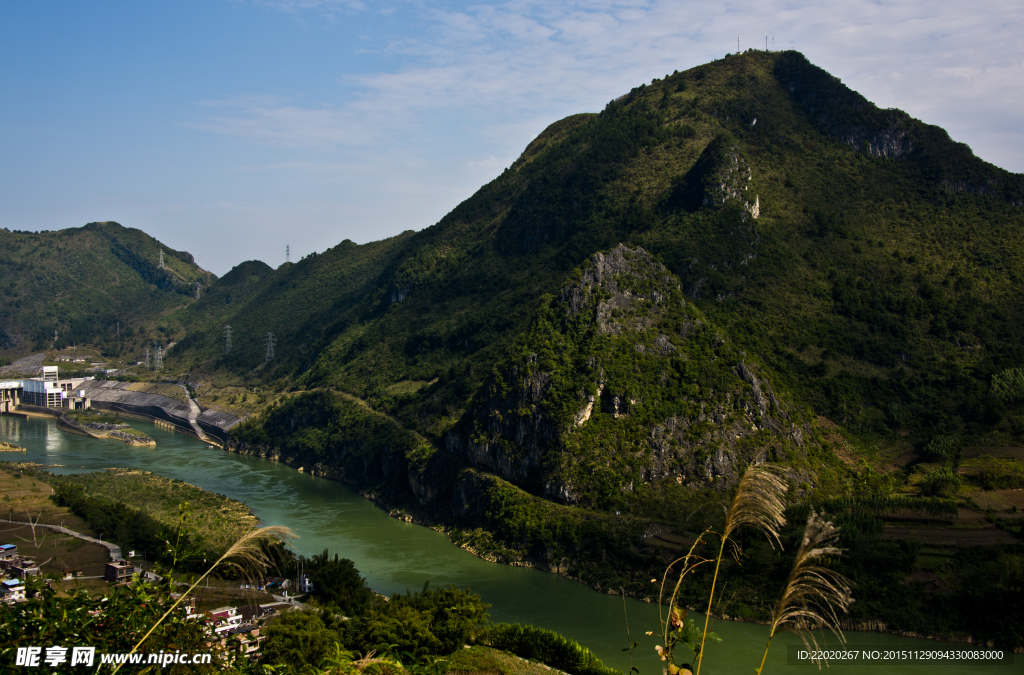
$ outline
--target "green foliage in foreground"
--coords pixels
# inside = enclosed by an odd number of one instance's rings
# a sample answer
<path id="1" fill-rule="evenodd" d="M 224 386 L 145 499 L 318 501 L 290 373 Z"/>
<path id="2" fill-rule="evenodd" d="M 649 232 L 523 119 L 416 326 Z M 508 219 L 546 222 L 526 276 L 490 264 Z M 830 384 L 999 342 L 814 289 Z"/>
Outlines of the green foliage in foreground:
<path id="1" fill-rule="evenodd" d="M 340 558 L 336 553 L 332 560 L 326 548 L 322 554 L 318 554 L 307 560 L 300 557 L 304 568 L 310 572 L 314 587 L 313 597 L 323 606 L 347 615 L 354 615 L 366 610 L 374 600 L 373 594 L 351 560 Z"/>
<path id="2" fill-rule="evenodd" d="M 462 648 L 486 624 L 488 607 L 478 595 L 452 587 L 397 595 L 387 600 L 378 596 L 346 618 L 336 611 L 337 605 L 329 604 L 313 609 L 290 612 L 272 624 L 268 631 L 269 640 L 264 651 L 264 662 L 271 663 L 285 662 L 308 665 L 318 664 L 336 644 L 349 651 L 395 655 L 405 662 L 421 662 L 429 656 L 448 654 Z"/>
<path id="3" fill-rule="evenodd" d="M 587 648 L 574 641 L 552 631 L 527 625 L 502 623 L 487 628 L 477 636 L 477 642 L 513 653 L 524 658 L 539 660 L 553 667 L 575 675 L 618 675 L 618 671 L 608 668 Z"/>
<path id="4" fill-rule="evenodd" d="M 96 647 L 93 669 L 98 666 L 102 653 L 128 653 L 146 632 L 173 604 L 169 578 L 159 584 L 141 581 L 129 586 L 116 586 L 104 597 L 95 596 L 84 590 L 76 590 L 62 597 L 44 581 L 29 579 L 28 584 L 35 597 L 27 602 L 0 605 L 0 671 L 13 672 L 18 647 L 44 647 L 58 646 L 68 648 L 66 663 L 53 668 L 44 666 L 47 673 L 81 673 L 84 666 L 71 666 L 71 648 L 77 646 Z M 160 652 L 213 653 L 210 665 L 182 665 L 131 667 L 122 671 L 134 673 L 165 673 L 169 675 L 228 673 L 237 672 L 236 666 L 248 670 L 249 664 L 226 650 L 206 645 L 206 635 L 202 623 L 187 618 L 183 603 L 169 615 L 147 640 L 141 652 L 147 654 Z"/>

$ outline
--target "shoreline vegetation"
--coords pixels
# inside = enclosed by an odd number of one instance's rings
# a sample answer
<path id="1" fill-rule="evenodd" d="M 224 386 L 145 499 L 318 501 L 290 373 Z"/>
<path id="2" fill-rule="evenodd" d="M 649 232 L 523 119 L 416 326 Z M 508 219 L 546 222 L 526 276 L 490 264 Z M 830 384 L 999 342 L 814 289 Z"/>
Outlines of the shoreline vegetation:
<path id="1" fill-rule="evenodd" d="M 595 592 L 611 595 L 621 594 L 622 589 L 603 588 L 599 585 L 545 564 L 539 564 L 528 559 L 511 559 L 493 550 L 478 550 L 473 544 L 482 537 L 493 541 L 492 534 L 479 528 L 476 532 L 467 532 L 457 527 L 445 524 L 407 507 L 394 508 L 373 489 L 363 489 L 327 471 L 314 469 L 310 473 L 315 476 L 344 484 L 354 488 L 360 496 L 382 507 L 392 518 L 431 529 L 445 534 L 453 545 L 483 560 L 497 564 L 534 569 L 559 575 L 569 580 L 590 586 Z M 963 633 L 928 633 L 890 627 L 887 623 L 881 620 L 852 621 L 847 619 L 838 621 L 837 626 L 841 631 L 875 632 L 909 638 L 916 638 L 955 643 L 976 644 L 976 640 L 970 635 Z M 705 614 L 715 619 L 766 626 L 772 626 L 772 617 L 752 617 L 748 615 L 731 614 L 717 606 L 708 609 L 695 603 L 681 604 L 686 610 Z M 272 461 L 283 463 L 298 471 L 300 464 L 271 456 Z M 634 597 L 637 601 L 648 603 L 658 602 L 650 597 Z M 229 445 L 227 451 L 245 455 L 253 453 L 242 452 Z M 1024 653 L 1024 643 L 1013 648 L 1014 653 Z"/>
<path id="2" fill-rule="evenodd" d="M 98 439 L 108 439 L 121 441 L 132 447 L 142 447 L 155 446 L 156 442 L 145 433 L 132 427 L 123 421 L 120 414 L 97 411 L 63 412 L 57 420 L 58 428 L 65 431 Z"/>
<path id="3" fill-rule="evenodd" d="M 325 554 L 306 559 L 286 551 L 277 540 L 261 541 L 253 550 L 261 561 L 260 574 L 279 573 L 294 577 L 300 559 L 320 592 L 305 599 L 313 605 L 300 606 L 273 621 L 267 630 L 266 660 L 283 673 L 316 672 L 342 646 L 380 653 L 395 667 L 386 672 L 427 675 L 430 663 L 444 663 L 452 673 L 477 673 L 482 666 L 499 675 L 541 675 L 556 669 L 576 675 L 616 675 L 618 671 L 606 667 L 586 646 L 548 630 L 515 624 L 489 624 L 485 605 L 476 594 L 454 588 L 432 589 L 385 598 L 371 589 L 350 561 Z M 49 474 L 43 464 L 2 462 L 0 467 L 13 485 L 25 486 L 43 502 L 54 502 L 47 520 L 59 520 L 91 534 L 98 527 L 110 531 L 112 514 L 121 521 L 110 538 L 127 550 L 131 547 L 152 553 L 151 562 L 159 556 L 150 543 L 166 544 L 168 570 L 195 573 L 206 568 L 207 560 L 218 560 L 188 590 L 194 595 L 211 595 L 211 589 L 200 584 L 221 562 L 235 559 L 239 544 L 261 532 L 255 517 L 243 504 L 183 482 L 143 471 L 120 469 L 68 476 Z M 56 608 L 51 625 L 46 623 L 49 612 L 18 614 L 46 625 L 36 625 L 33 634 L 59 627 L 69 616 L 60 607 L 98 601 L 90 594 L 111 595 L 105 610 L 141 599 L 169 612 L 149 627 L 154 629 L 173 613 L 172 585 L 143 582 L 139 590 L 133 586 L 77 585 L 54 594 L 51 586 L 30 579 L 31 596 L 49 598 L 45 607 Z M 255 661 L 240 660 L 226 652 L 220 655 L 231 672 L 262 672 Z M 227 588 L 212 589 L 213 597 L 199 603 L 201 607 L 232 600 Z M 221 576 L 250 579 L 256 568 L 218 570 Z M 136 622 L 125 630 L 133 642 L 148 627 Z M 146 516 L 170 528 L 159 533 L 150 529 Z M 296 640 L 307 642 L 299 652 L 292 651 Z M 136 649 L 152 634 L 147 631 L 135 645 Z M 153 621 L 160 612 L 152 611 L 144 613 Z M 201 631 L 201 623 L 183 622 Z M 18 603 L 13 611 L 32 607 Z M 127 507 L 125 500 L 146 508 Z"/>
<path id="4" fill-rule="evenodd" d="M 146 550 L 152 561 L 162 553 L 159 543 L 144 548 L 142 540 L 161 531 L 174 532 L 184 524 L 184 529 L 196 551 L 209 555 L 219 555 L 244 533 L 259 526 L 258 518 L 244 504 L 185 482 L 160 476 L 147 471 L 115 468 L 83 474 L 57 475 L 48 473 L 44 464 L 4 462 L 0 466 L 9 471 L 18 471 L 52 487 L 58 505 L 66 506 L 97 532 L 95 520 L 110 521 L 99 528 L 114 534 L 107 537 L 126 550 L 134 549 Z"/>
<path id="5" fill-rule="evenodd" d="M 295 396 L 233 430 L 228 450 L 279 461 L 317 476 L 346 483 L 396 517 L 445 532 L 453 543 L 483 559 L 557 573 L 609 594 L 624 592 L 640 600 L 655 600 L 649 580 L 669 561 L 683 554 L 699 534 L 685 528 L 685 516 L 676 521 L 633 512 L 605 513 L 552 503 L 433 448 L 390 418 L 346 397 L 316 391 Z M 808 492 L 800 483 L 799 464 L 785 468 L 791 488 L 786 518 L 800 523 L 812 507 L 836 522 L 845 554 L 835 565 L 854 582 L 858 601 L 840 621 L 841 628 L 980 644 L 995 643 L 1018 650 L 1024 647 L 1013 608 L 1020 598 L 1019 562 L 1024 556 L 1016 511 L 996 512 L 977 508 L 982 499 L 1015 492 L 1000 481 L 995 492 L 974 486 L 983 474 L 965 476 L 959 492 L 904 492 L 892 481 L 900 476 L 891 469 L 848 466 L 837 461 L 820 466 L 812 479 L 835 485 L 836 498 Z M 795 526 L 782 528 L 783 554 L 759 543 L 746 547 L 743 559 L 722 561 L 722 574 L 736 596 L 713 611 L 717 618 L 760 624 L 770 623 L 769 590 L 782 586 L 799 534 Z M 680 506 L 712 524 L 729 490 L 708 493 Z M 678 605 L 699 611 L 712 579 L 699 570 L 682 590 Z M 911 471 L 907 489 L 917 488 L 917 477 L 935 468 Z M 973 471 L 974 458 L 964 457 L 963 471 Z M 298 420 L 305 420 L 300 432 L 290 432 Z"/>

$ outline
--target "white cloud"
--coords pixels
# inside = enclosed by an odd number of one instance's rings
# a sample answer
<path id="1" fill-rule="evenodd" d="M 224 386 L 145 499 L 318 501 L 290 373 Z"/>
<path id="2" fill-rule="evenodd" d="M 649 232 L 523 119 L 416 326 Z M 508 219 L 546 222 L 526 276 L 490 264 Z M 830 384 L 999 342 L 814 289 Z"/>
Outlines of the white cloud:
<path id="1" fill-rule="evenodd" d="M 278 97 L 246 97 L 248 98 L 201 102 L 206 107 L 228 108 L 236 111 L 235 115 L 207 117 L 200 121 L 183 123 L 186 127 L 198 130 L 239 137 L 269 145 L 287 148 L 307 148 L 328 149 L 335 146 L 365 145 L 375 142 L 379 135 L 372 126 L 361 125 L 350 110 L 328 106 L 305 108 L 288 104 Z"/>
<path id="2" fill-rule="evenodd" d="M 402 5 L 400 9 L 419 24 L 415 35 L 390 35 L 374 51 L 398 59 L 398 68 L 362 76 L 339 73 L 336 93 L 356 96 L 337 108 L 260 105 L 240 106 L 238 115 L 194 123 L 193 127 L 286 146 L 321 147 L 378 142 L 405 128 L 423 129 L 432 114 L 448 118 L 461 134 L 476 133 L 465 124 L 515 124 L 522 118 L 553 120 L 573 112 L 599 109 L 604 103 L 643 81 L 702 63 L 734 49 L 736 33 L 741 36 L 741 47 L 763 47 L 766 32 L 779 49 L 794 47 L 883 107 L 900 107 L 926 121 L 946 126 L 958 140 L 968 140 L 982 156 L 1019 171 L 1024 169 L 1024 149 L 991 141 L 1011 129 L 1024 101 L 1024 49 L 1017 37 L 1024 28 L 1024 12 L 1018 4 L 999 0 L 977 0 L 966 12 L 961 2 L 888 2 L 884 0 L 849 0 L 845 3 L 754 0 L 724 4 L 707 0 L 683 3 L 673 0 L 547 2 L 516 0 L 456 8 L 434 3 Z M 353 4 L 312 0 L 282 0 L 270 3 L 292 12 Z"/>

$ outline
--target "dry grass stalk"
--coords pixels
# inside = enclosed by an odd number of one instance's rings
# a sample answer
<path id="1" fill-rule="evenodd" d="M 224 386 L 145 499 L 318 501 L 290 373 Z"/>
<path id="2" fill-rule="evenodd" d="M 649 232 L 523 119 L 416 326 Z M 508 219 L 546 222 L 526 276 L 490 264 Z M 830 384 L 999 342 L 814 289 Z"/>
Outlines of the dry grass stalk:
<path id="1" fill-rule="evenodd" d="M 181 595 L 173 605 L 161 616 L 132 649 L 130 653 L 134 654 L 163 621 L 175 610 L 188 595 L 221 564 L 246 572 L 265 568 L 270 562 L 261 546 L 263 542 L 274 539 L 284 541 L 289 541 L 298 537 L 290 528 L 279 526 L 270 526 L 252 530 L 241 537 Z M 123 664 L 119 664 L 113 671 L 112 675 L 118 672 Z"/>
<path id="2" fill-rule="evenodd" d="M 679 612 L 675 603 L 684 578 L 698 567 L 714 560 L 695 555 L 695 551 L 698 546 L 705 544 L 704 538 L 712 531 L 709 527 L 697 537 L 686 555 L 674 560 L 665 568 L 659 592 L 659 623 L 662 630 L 661 636 L 663 644 L 655 647 L 663 661 L 667 661 L 664 672 L 669 673 L 673 664 L 674 641 L 669 636 L 675 626 L 682 627 L 682 617 L 686 615 Z M 663 599 L 669 573 L 678 563 L 683 563 L 668 605 L 670 615 L 666 618 L 663 614 Z M 630 674 L 635 669 L 631 665 Z"/>
<path id="3" fill-rule="evenodd" d="M 742 526 L 751 526 L 764 534 L 774 548 L 777 543 L 781 549 L 779 532 L 784 525 L 785 495 L 788 488 L 780 468 L 763 465 L 750 465 L 745 472 L 727 512 L 708 603 L 700 649 L 697 655 L 696 675 L 699 675 L 701 666 L 719 570 L 725 547 L 733 532 Z M 738 558 L 741 550 L 733 541 L 733 554 Z"/>
<path id="4" fill-rule="evenodd" d="M 841 554 L 841 550 L 834 545 L 839 533 L 832 523 L 821 519 L 811 510 L 801 545 L 797 552 L 795 561 L 782 594 L 774 609 L 770 635 L 761 664 L 756 672 L 760 675 L 773 637 L 781 629 L 796 633 L 809 651 L 817 651 L 818 644 L 811 630 L 817 627 L 824 627 L 833 631 L 841 641 L 845 643 L 838 616 L 840 609 L 844 614 L 853 601 L 849 581 L 836 571 L 815 563 L 821 558 Z"/>
<path id="5" fill-rule="evenodd" d="M 663 576 L 659 593 L 659 622 L 663 630 L 663 637 L 666 644 L 671 627 L 670 618 L 665 618 L 662 613 L 664 592 L 670 571 L 677 563 L 683 563 L 679 577 L 673 589 L 669 605 L 669 612 L 675 605 L 676 599 L 684 578 L 702 564 L 713 561 L 695 555 L 696 546 L 705 544 L 704 538 L 712 531 L 709 527 L 696 539 L 686 555 L 671 562 L 666 568 Z"/>

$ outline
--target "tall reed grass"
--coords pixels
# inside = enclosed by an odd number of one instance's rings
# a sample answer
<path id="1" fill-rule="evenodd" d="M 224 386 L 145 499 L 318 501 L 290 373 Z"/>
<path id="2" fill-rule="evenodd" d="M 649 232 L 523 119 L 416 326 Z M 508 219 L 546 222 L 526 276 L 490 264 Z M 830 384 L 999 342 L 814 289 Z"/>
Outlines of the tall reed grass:
<path id="1" fill-rule="evenodd" d="M 708 640 L 719 641 L 718 636 L 708 630 L 716 594 L 720 568 L 727 549 L 738 560 L 743 553 L 734 535 L 743 527 L 751 527 L 765 536 L 774 548 L 782 549 L 780 533 L 785 524 L 787 482 L 780 468 L 766 465 L 751 465 L 745 472 L 728 507 L 721 534 L 708 527 L 695 541 L 686 555 L 674 560 L 665 568 L 659 596 L 659 606 L 663 603 L 670 575 L 676 569 L 678 576 L 668 600 L 668 616 L 659 613 L 662 644 L 656 647 L 664 666 L 664 675 L 689 675 L 689 669 L 675 664 L 675 649 L 682 643 L 695 653 L 695 675 L 699 675 Z M 802 539 L 791 570 L 780 596 L 773 609 L 768 640 L 757 674 L 761 674 L 773 639 L 780 630 L 795 632 L 807 646 L 818 646 L 812 630 L 819 628 L 831 629 L 843 641 L 838 613 L 844 613 L 853 601 L 850 584 L 842 575 L 823 564 L 826 558 L 841 555 L 841 550 L 835 546 L 839 533 L 835 526 L 810 509 Z M 714 569 L 703 629 L 697 628 L 685 609 L 676 605 L 680 589 L 685 579 L 699 567 L 714 562 Z M 719 538 L 717 555 L 711 558 L 700 555 L 699 551 L 716 533 Z"/>

